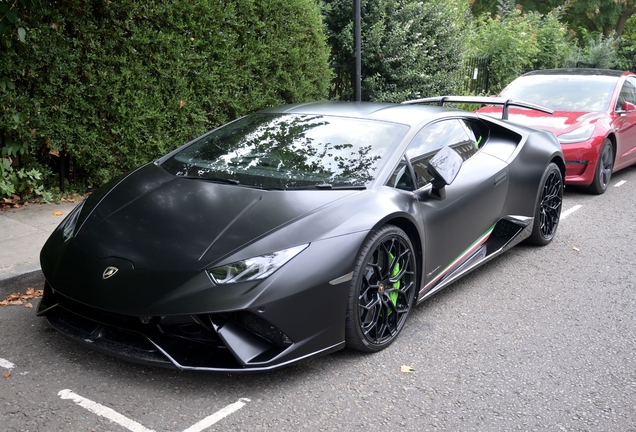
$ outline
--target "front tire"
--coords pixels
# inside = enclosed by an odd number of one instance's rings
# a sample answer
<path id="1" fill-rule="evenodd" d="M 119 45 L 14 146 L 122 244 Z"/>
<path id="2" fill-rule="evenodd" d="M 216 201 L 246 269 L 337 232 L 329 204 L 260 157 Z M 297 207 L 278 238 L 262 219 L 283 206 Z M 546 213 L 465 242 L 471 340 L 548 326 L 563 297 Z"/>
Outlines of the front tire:
<path id="1" fill-rule="evenodd" d="M 592 184 L 589 186 L 588 191 L 593 194 L 598 195 L 603 194 L 606 190 L 609 184 L 613 169 L 614 159 L 614 152 L 611 141 L 609 139 L 605 139 L 601 149 L 595 170 L 594 178 Z"/>
<path id="2" fill-rule="evenodd" d="M 346 346 L 364 352 L 377 352 L 387 347 L 397 338 L 413 306 L 417 285 L 417 269 L 416 254 L 408 235 L 401 229 L 392 225 L 386 225 L 371 235 L 365 242 L 357 261 L 352 280 L 348 302 L 345 332 Z"/>
<path id="3" fill-rule="evenodd" d="M 533 228 L 531 235 L 527 240 L 528 243 L 543 246 L 549 244 L 553 239 L 557 231 L 562 205 L 563 187 L 563 178 L 560 170 L 555 163 L 550 163 L 544 172 L 540 184 L 535 209 Z"/>

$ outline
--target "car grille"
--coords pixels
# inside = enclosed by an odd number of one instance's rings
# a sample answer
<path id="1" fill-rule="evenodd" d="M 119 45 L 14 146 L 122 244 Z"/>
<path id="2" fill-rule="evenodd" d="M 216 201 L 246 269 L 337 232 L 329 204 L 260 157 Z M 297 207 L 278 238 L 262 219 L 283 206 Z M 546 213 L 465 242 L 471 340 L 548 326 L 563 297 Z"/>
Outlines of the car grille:
<path id="1" fill-rule="evenodd" d="M 168 368 L 222 370 L 244 369 L 261 365 L 270 361 L 293 344 L 287 335 L 264 319 L 247 311 L 240 311 L 224 314 L 205 314 L 170 316 L 131 316 L 112 313 L 83 305 L 53 291 L 49 285 L 45 284 L 44 294 L 38 309 L 38 315 L 44 315 L 52 326 L 66 336 L 91 348 L 126 360 Z M 250 346 L 251 350 L 247 354 L 241 346 Z"/>

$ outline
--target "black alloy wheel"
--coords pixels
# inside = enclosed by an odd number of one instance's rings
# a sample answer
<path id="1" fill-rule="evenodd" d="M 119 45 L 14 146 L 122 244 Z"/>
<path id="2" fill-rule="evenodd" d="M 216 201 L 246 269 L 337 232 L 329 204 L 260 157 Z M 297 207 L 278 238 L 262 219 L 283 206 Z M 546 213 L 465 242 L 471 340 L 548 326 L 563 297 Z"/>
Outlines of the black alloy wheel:
<path id="1" fill-rule="evenodd" d="M 417 269 L 416 254 L 409 238 L 403 230 L 393 225 L 386 225 L 369 237 L 363 247 L 354 271 L 348 303 L 345 333 L 347 347 L 366 352 L 375 352 L 384 349 L 395 340 L 402 328 L 413 306 L 417 285 Z"/>
<path id="2" fill-rule="evenodd" d="M 612 144 L 609 139 L 605 139 L 601 149 L 595 170 L 594 179 L 588 189 L 590 193 L 598 195 L 603 194 L 606 190 L 609 184 L 613 169 L 614 161 L 614 153 Z"/>
<path id="3" fill-rule="evenodd" d="M 550 163 L 543 174 L 535 208 L 533 230 L 527 241 L 532 244 L 541 245 L 546 245 L 550 243 L 556 234 L 559 222 L 562 207 L 563 187 L 564 189 L 562 174 L 557 165 L 553 163 Z"/>

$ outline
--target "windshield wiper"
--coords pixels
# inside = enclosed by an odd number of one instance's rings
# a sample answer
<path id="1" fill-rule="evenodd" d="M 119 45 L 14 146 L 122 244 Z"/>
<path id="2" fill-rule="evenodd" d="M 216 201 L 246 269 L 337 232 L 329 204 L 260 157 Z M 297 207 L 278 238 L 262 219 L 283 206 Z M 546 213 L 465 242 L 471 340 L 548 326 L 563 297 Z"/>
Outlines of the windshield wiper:
<path id="1" fill-rule="evenodd" d="M 320 189 L 333 189 L 333 185 L 329 183 L 323 182 L 323 183 L 315 185 L 315 188 Z"/>
<path id="2" fill-rule="evenodd" d="M 231 184 L 235 185 L 239 185 L 241 183 L 238 180 L 229 178 L 203 178 L 203 180 L 215 182 Z"/>
<path id="3" fill-rule="evenodd" d="M 208 177 L 188 176 L 177 176 L 181 178 L 208 181 L 222 183 L 237 185 L 241 184 L 239 180 L 228 178 Z"/>
<path id="4" fill-rule="evenodd" d="M 328 183 L 321 183 L 319 184 L 303 186 L 293 187 L 287 188 L 290 190 L 308 190 L 312 189 L 327 190 L 363 190 L 367 187 L 363 185 L 346 185 L 334 186 Z"/>

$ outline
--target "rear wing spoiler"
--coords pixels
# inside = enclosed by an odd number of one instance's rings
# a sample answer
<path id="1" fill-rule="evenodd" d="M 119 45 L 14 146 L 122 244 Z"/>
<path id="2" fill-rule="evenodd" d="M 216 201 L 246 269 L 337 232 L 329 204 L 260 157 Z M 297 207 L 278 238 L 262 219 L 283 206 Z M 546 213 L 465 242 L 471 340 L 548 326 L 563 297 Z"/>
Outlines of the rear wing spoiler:
<path id="1" fill-rule="evenodd" d="M 401 103 L 406 105 L 415 104 L 431 104 L 435 103 L 442 107 L 446 103 L 465 103 L 472 104 L 495 105 L 503 106 L 502 119 L 504 120 L 508 120 L 509 108 L 511 106 L 531 109 L 549 114 L 554 114 L 553 110 L 542 106 L 527 102 L 495 97 L 465 96 L 440 96 L 438 97 L 433 97 L 406 101 Z"/>

